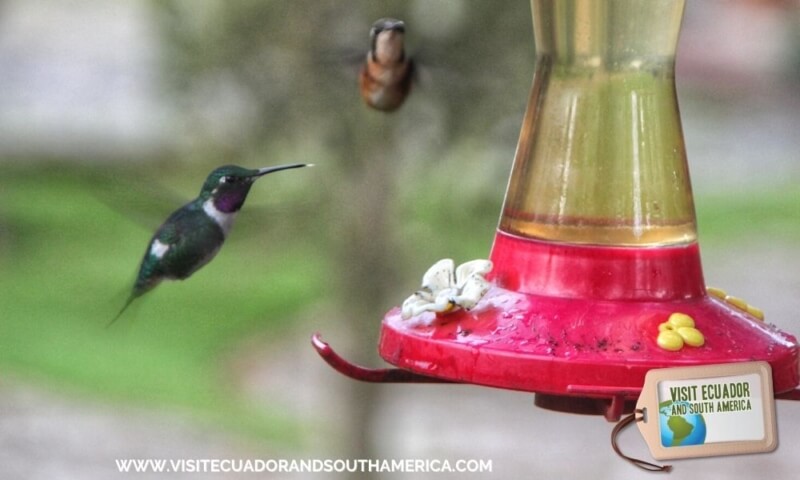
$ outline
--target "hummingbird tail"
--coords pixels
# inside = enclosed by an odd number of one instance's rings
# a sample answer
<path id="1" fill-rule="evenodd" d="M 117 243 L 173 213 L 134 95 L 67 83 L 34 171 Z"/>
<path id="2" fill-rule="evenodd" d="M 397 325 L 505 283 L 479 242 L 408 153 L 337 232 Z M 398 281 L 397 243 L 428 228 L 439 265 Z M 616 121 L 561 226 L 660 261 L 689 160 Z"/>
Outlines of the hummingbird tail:
<path id="1" fill-rule="evenodd" d="M 106 326 L 107 329 L 112 326 L 122 315 L 125 311 L 138 296 L 139 295 L 132 294 L 128 298 L 124 305 L 116 315 Z"/>

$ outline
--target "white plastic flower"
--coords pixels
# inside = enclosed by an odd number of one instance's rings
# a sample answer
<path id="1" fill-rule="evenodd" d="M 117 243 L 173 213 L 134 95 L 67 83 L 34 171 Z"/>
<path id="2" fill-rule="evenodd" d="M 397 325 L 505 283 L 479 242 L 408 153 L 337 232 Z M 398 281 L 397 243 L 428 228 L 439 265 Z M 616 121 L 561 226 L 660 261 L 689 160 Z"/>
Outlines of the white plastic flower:
<path id="1" fill-rule="evenodd" d="M 455 269 L 453 259 L 443 259 L 434 264 L 424 275 L 422 281 L 422 288 L 406 299 L 402 306 L 402 318 L 407 319 L 428 311 L 440 313 L 445 313 L 461 308 L 468 310 L 473 309 L 490 288 L 490 284 L 484 277 L 493 267 L 492 262 L 488 260 L 475 260 L 461 264 Z"/>

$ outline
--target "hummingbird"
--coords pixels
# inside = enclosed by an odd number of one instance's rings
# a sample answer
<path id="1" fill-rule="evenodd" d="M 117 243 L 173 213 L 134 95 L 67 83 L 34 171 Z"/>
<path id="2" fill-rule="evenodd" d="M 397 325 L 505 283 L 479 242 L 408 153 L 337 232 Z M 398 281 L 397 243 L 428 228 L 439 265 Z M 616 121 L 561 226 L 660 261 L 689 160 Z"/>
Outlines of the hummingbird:
<path id="1" fill-rule="evenodd" d="M 371 46 L 361 67 L 359 75 L 359 86 L 362 97 L 369 107 L 382 111 L 389 112 L 396 110 L 402 105 L 410 92 L 414 76 L 415 68 L 413 60 L 406 56 L 404 48 L 405 25 L 402 21 L 391 18 L 383 18 L 376 21 L 371 27 L 370 34 Z"/>
<path id="2" fill-rule="evenodd" d="M 198 197 L 172 213 L 153 235 L 143 256 L 133 288 L 125 304 L 109 325 L 115 322 L 133 301 L 153 289 L 163 280 L 184 280 L 213 259 L 220 249 L 231 229 L 235 218 L 245 201 L 253 183 L 259 178 L 267 174 L 283 170 L 312 166 L 312 164 L 289 164 L 256 169 L 249 169 L 233 165 L 222 166 L 212 171 L 205 180 Z"/>

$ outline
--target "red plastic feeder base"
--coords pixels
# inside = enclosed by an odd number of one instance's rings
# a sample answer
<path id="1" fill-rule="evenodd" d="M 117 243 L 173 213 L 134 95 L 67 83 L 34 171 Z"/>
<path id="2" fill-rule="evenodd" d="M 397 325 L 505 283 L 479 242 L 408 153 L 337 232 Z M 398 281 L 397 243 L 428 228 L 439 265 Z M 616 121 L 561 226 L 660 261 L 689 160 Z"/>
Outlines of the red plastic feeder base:
<path id="1" fill-rule="evenodd" d="M 405 321 L 396 307 L 385 316 L 378 351 L 386 361 L 416 374 L 458 382 L 537 392 L 537 404 L 546 408 L 584 413 L 605 413 L 608 418 L 618 417 L 625 403 L 637 398 L 649 370 L 655 368 L 762 360 L 771 363 L 775 394 L 793 391 L 800 381 L 798 370 L 798 344 L 795 338 L 706 293 L 697 245 L 649 248 L 580 246 L 534 241 L 498 232 L 492 252 L 493 269 L 492 278 L 496 284 L 473 310 L 437 316 L 430 312 Z M 660 324 L 677 311 L 691 316 L 706 339 L 701 347 L 685 346 L 678 351 L 666 351 L 656 344 Z M 612 410 L 597 408 L 595 399 L 613 401 Z"/>

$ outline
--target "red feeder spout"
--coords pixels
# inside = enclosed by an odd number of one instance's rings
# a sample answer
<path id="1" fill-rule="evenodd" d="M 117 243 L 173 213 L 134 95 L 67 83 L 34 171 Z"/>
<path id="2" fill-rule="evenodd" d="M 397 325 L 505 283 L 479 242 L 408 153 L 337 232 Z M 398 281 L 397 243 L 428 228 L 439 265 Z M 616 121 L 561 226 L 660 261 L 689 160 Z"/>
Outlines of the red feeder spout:
<path id="1" fill-rule="evenodd" d="M 340 356 L 325 342 L 321 338 L 320 334 L 316 333 L 312 337 L 311 341 L 313 346 L 320 356 L 333 368 L 340 373 L 355 380 L 371 383 L 453 383 L 445 380 L 413 373 L 407 370 L 397 369 L 374 369 L 358 366 L 344 359 Z"/>

